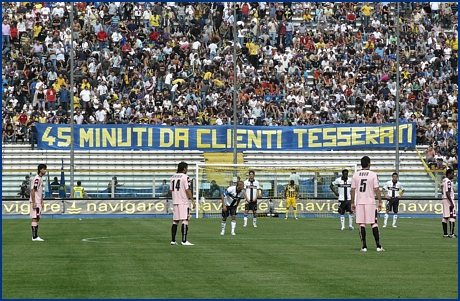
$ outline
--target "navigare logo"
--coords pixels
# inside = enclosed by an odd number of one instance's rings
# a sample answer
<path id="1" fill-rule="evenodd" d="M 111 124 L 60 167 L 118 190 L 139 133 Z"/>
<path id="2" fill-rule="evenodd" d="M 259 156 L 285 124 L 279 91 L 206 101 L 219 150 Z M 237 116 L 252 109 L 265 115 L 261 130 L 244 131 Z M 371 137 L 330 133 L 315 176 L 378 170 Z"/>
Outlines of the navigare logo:
<path id="1" fill-rule="evenodd" d="M 69 214 L 80 214 L 82 210 L 82 208 L 77 208 L 76 205 L 76 201 L 73 201 L 72 206 L 66 210 Z"/>

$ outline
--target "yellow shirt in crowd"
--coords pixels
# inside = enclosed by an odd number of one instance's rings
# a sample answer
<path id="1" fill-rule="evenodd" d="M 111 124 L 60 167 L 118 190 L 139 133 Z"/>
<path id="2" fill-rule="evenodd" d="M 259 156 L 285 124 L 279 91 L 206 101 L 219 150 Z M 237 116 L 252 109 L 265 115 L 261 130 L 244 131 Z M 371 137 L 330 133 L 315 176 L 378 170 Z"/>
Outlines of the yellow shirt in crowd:
<path id="1" fill-rule="evenodd" d="M 370 16 L 371 14 L 372 8 L 366 4 L 367 5 L 365 5 L 361 8 L 361 12 L 362 11 L 364 16 Z"/>

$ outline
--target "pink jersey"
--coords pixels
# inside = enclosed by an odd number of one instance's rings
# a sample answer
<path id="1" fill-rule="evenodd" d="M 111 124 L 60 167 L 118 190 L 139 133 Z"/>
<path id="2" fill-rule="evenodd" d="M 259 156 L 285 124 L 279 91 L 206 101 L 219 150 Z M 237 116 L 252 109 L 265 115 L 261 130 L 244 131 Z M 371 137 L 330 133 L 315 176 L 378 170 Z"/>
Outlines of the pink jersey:
<path id="1" fill-rule="evenodd" d="M 377 174 L 372 171 L 368 170 L 360 170 L 353 175 L 352 181 L 351 188 L 355 188 L 356 205 L 365 204 L 376 204 L 374 188 L 379 188 L 379 183 Z"/>
<path id="2" fill-rule="evenodd" d="M 42 204 L 43 188 L 43 180 L 41 176 L 37 174 L 34 178 L 32 183 L 32 187 L 29 201 L 32 203 L 32 193 L 35 193 L 35 201 L 36 205 L 40 205 Z"/>
<path id="3" fill-rule="evenodd" d="M 450 194 L 451 200 L 454 201 L 454 191 L 452 187 L 452 183 L 451 180 L 446 177 L 446 178 L 443 179 L 442 186 L 442 199 L 444 200 L 448 200 L 448 194 Z"/>
<path id="4" fill-rule="evenodd" d="M 178 173 L 174 175 L 173 175 L 171 179 L 170 180 L 170 188 L 169 188 L 172 193 L 173 204 L 176 205 L 181 204 L 185 205 L 189 205 L 189 200 L 186 192 L 189 188 L 189 184 L 190 180 L 187 174 L 182 173 Z"/>

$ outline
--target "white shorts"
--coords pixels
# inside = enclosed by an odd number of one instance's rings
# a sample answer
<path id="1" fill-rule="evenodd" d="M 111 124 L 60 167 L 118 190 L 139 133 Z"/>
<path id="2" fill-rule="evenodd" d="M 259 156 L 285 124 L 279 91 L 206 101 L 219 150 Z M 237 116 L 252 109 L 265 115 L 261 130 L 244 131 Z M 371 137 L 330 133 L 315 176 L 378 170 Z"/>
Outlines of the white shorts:
<path id="1" fill-rule="evenodd" d="M 189 206 L 190 205 L 179 204 L 175 204 L 174 207 L 173 220 L 188 220 L 190 211 Z"/>

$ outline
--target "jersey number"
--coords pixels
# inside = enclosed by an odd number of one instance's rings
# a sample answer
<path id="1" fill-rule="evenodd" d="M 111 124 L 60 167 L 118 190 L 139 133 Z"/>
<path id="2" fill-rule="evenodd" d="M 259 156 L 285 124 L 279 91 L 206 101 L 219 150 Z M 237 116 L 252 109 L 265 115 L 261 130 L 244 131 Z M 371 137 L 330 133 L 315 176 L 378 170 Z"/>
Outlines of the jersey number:
<path id="1" fill-rule="evenodd" d="M 365 192 L 366 190 L 366 185 L 367 187 L 366 183 L 367 179 L 361 179 L 359 191 L 361 192 Z"/>
<path id="2" fill-rule="evenodd" d="M 172 182 L 173 186 L 172 184 L 173 188 L 175 188 L 178 192 L 180 189 L 180 178 L 179 181 L 178 179 L 176 183 L 176 180 L 173 180 Z"/>

